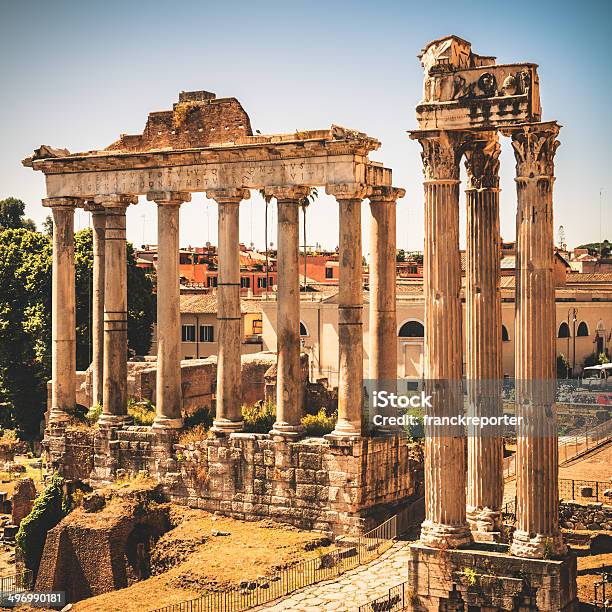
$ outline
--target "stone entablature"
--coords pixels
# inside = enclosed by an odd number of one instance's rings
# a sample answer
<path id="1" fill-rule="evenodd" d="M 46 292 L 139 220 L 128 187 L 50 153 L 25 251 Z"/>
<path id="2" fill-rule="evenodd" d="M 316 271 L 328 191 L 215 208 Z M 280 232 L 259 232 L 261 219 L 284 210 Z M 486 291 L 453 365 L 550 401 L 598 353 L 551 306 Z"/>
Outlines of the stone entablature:
<path id="1" fill-rule="evenodd" d="M 450 36 L 429 43 L 419 56 L 425 73 L 422 101 L 416 107 L 419 129 L 455 129 L 496 127 L 524 122 L 535 122 L 541 119 L 537 65 L 532 63 L 496 64 L 495 57 L 481 56 L 472 52 L 470 43 L 455 36 Z"/>
<path id="2" fill-rule="evenodd" d="M 122 194 L 143 195 L 158 191 L 175 191 L 202 192 L 213 189 L 258 189 L 277 186 L 314 186 L 344 184 L 360 184 L 374 187 L 391 185 L 391 172 L 379 163 L 368 160 L 368 153 L 379 148 L 380 142 L 363 133 L 333 125 L 329 130 L 324 130 L 237 139 L 233 142 L 201 148 L 150 151 L 139 153 L 131 152 L 97 151 L 65 155 L 65 149 L 57 156 L 49 157 L 49 147 L 41 147 L 33 156 L 23 160 L 23 164 L 46 174 L 48 197 L 70 196 L 87 200 L 103 194 Z"/>

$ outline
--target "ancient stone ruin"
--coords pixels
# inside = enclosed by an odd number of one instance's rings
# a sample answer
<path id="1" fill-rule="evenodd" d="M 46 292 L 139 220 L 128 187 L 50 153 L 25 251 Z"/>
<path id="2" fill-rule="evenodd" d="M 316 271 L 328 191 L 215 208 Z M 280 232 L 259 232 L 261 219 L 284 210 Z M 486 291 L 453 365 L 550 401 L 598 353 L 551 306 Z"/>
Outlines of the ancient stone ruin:
<path id="1" fill-rule="evenodd" d="M 395 290 L 395 204 L 405 191 L 393 186 L 391 170 L 367 158 L 381 143 L 363 133 L 333 125 L 329 129 L 276 135 L 253 135 L 248 117 L 237 100 L 203 92 L 183 92 L 171 110 L 150 114 L 143 135 L 125 135 L 105 149 L 80 153 L 43 146 L 23 163 L 45 174 L 48 196 L 43 202 L 53 213 L 53 372 L 51 404 L 44 444 L 51 465 L 70 477 L 99 485 L 144 470 L 160 482 L 167 499 L 240 518 L 268 517 L 333 533 L 359 533 L 421 493 L 422 465 L 418 451 L 402 434 L 369 430 L 363 417 L 363 391 L 361 202 L 370 201 L 372 236 L 370 279 L 370 378 L 382 385 L 397 378 Z M 459 231 L 460 162 L 464 158 L 467 172 L 467 409 L 472 416 L 495 416 L 501 413 L 501 335 L 499 277 L 499 134 L 510 137 L 515 151 L 517 192 L 516 411 L 524 419 L 517 432 L 517 527 L 509 542 L 501 521 L 502 485 L 502 438 L 456 427 L 428 430 L 425 445 L 425 516 L 420 541 L 412 545 L 408 573 L 416 610 L 575 610 L 575 558 L 568 556 L 559 531 L 555 386 L 552 186 L 559 124 L 541 121 L 537 65 L 529 63 L 498 65 L 493 57 L 474 54 L 468 41 L 451 36 L 428 43 L 420 57 L 424 70 L 423 100 L 417 105 L 418 128 L 409 135 L 422 145 L 425 198 L 425 377 L 441 399 L 433 410 L 438 417 L 463 413 Z M 324 186 L 339 204 L 339 377 L 337 426 L 326 438 L 305 438 L 301 423 L 303 390 L 299 338 L 298 204 L 312 186 Z M 183 406 L 179 346 L 179 207 L 198 191 L 217 202 L 219 214 L 219 351 L 216 369 L 216 410 L 212 438 L 179 444 Z M 255 188 L 278 201 L 278 260 L 276 421 L 269 434 L 243 434 L 240 397 L 239 205 Z M 158 204 L 158 349 L 155 388 L 156 419 L 152 427 L 132 427 L 127 412 L 126 211 L 141 195 Z M 93 400 L 104 406 L 97 431 L 83 433 L 66 429 L 76 395 L 75 370 L 74 210 L 79 207 L 91 211 L 94 225 Z"/>
<path id="2" fill-rule="evenodd" d="M 419 129 L 409 135 L 422 145 L 425 200 L 424 284 L 426 320 L 425 376 L 444 397 L 433 407 L 439 417 L 463 413 L 459 228 L 460 161 L 464 157 L 468 180 L 466 192 L 467 219 L 466 336 L 468 413 L 476 417 L 501 415 L 501 301 L 499 289 L 499 132 L 511 138 L 515 154 L 517 194 L 516 412 L 523 420 L 517 431 L 517 519 L 508 554 L 478 549 L 478 542 L 502 542 L 501 507 L 504 487 L 501 438 L 477 428 L 468 431 L 467 441 L 463 428 L 431 429 L 425 439 L 426 518 L 422 526 L 420 543 L 413 545 L 408 578 L 425 609 L 437 610 L 451 595 L 467 605 L 514 611 L 526 585 L 533 589 L 538 610 L 570 610 L 576 605 L 576 558 L 567 556 L 558 523 L 558 447 L 555 405 L 555 383 L 552 184 L 559 126 L 555 121 L 542 122 L 536 64 L 496 65 L 495 58 L 474 54 L 468 41 L 452 36 L 429 43 L 419 56 L 424 69 L 423 101 L 416 106 Z M 473 593 L 459 575 L 467 568 L 482 579 L 482 587 Z M 490 576 L 502 577 L 507 586 L 486 585 Z M 449 552 L 471 546 L 475 551 Z"/>

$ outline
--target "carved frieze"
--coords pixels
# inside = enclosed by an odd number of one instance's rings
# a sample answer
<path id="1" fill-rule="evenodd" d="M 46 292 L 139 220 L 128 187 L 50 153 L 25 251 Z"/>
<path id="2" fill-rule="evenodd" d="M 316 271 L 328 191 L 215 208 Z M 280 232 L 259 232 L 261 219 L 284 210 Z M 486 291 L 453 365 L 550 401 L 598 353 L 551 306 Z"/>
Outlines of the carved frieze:
<path id="1" fill-rule="evenodd" d="M 516 161 L 516 175 L 517 179 L 545 178 L 554 176 L 554 158 L 556 150 L 560 143 L 556 138 L 561 126 L 554 121 L 520 125 L 513 128 L 502 129 L 503 134 L 511 137 Z"/>
<path id="2" fill-rule="evenodd" d="M 466 142 L 464 151 L 465 155 L 465 166 L 467 173 L 467 189 L 497 189 L 499 186 L 499 157 L 501 150 L 499 139 L 496 132 L 477 132 L 475 133 L 466 135 Z"/>

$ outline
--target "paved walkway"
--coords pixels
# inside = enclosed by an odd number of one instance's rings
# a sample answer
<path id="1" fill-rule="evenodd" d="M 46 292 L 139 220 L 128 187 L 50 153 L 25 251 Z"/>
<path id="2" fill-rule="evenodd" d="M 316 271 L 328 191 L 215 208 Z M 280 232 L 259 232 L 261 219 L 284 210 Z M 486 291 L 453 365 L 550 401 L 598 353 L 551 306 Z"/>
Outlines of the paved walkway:
<path id="1" fill-rule="evenodd" d="M 360 606 L 375 598 L 387 594 L 389 588 L 406 581 L 408 576 L 408 542 L 397 542 L 381 556 L 368 564 L 349 571 L 333 580 L 321 582 L 302 589 L 279 601 L 260 606 L 255 610 L 277 612 L 283 611 L 304 612 L 354 612 Z"/>

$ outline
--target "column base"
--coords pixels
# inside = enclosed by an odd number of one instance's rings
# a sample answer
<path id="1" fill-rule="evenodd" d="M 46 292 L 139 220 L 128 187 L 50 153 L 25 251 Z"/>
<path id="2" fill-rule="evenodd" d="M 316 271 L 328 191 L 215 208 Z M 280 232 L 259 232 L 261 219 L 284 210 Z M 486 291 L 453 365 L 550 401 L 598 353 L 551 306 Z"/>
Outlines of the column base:
<path id="1" fill-rule="evenodd" d="M 344 420 L 339 420 L 335 428 L 331 433 L 324 436 L 327 439 L 353 439 L 362 437 L 361 424 L 358 426 L 348 421 Z"/>
<path id="2" fill-rule="evenodd" d="M 474 541 L 485 542 L 502 542 L 502 518 L 501 511 L 496 511 L 486 507 L 466 506 L 466 516 L 467 522 L 472 534 Z"/>
<path id="3" fill-rule="evenodd" d="M 560 533 L 549 535 L 537 534 L 532 537 L 526 532 L 516 529 L 513 534 L 513 537 L 509 552 L 514 556 L 537 559 L 548 559 L 562 557 L 567 554 L 567 548 Z"/>
<path id="4" fill-rule="evenodd" d="M 49 425 L 60 426 L 65 425 L 69 422 L 71 417 L 65 411 L 58 409 L 54 409 L 52 408 L 49 414 L 49 419 L 48 421 Z"/>
<path id="5" fill-rule="evenodd" d="M 295 439 L 300 438 L 304 436 L 306 431 L 303 425 L 291 425 L 285 422 L 275 422 L 272 428 L 269 432 L 271 436 L 278 436 Z"/>
<path id="6" fill-rule="evenodd" d="M 467 546 L 473 543 L 473 538 L 470 530 L 467 524 L 460 526 L 445 525 L 440 523 L 434 523 L 429 520 L 425 520 L 421 526 L 421 530 L 420 541 L 423 545 L 438 549 L 453 549 Z"/>
<path id="7" fill-rule="evenodd" d="M 216 435 L 229 435 L 232 433 L 237 433 L 243 431 L 244 425 L 244 420 L 237 421 L 233 421 L 228 419 L 215 419 L 211 428 L 210 427 L 210 431 Z"/>
<path id="8" fill-rule="evenodd" d="M 98 420 L 98 424 L 100 427 L 111 428 L 118 428 L 126 426 L 132 424 L 133 420 L 131 416 L 127 415 L 119 415 L 105 414 L 103 413 Z"/>
<path id="9" fill-rule="evenodd" d="M 152 425 L 152 429 L 182 429 L 184 425 L 184 421 L 182 417 L 177 418 L 159 417 L 155 417 L 154 421 Z"/>

